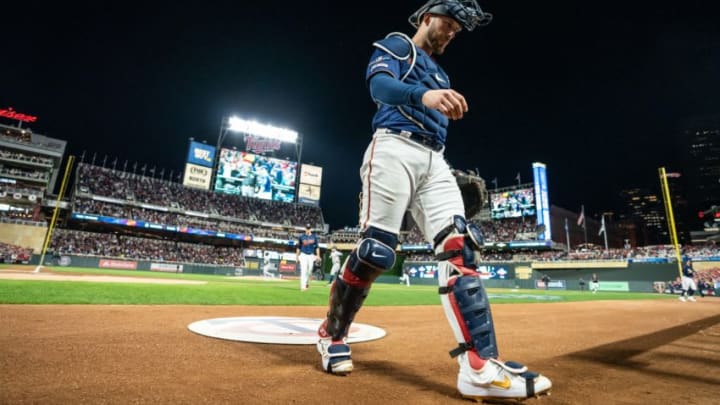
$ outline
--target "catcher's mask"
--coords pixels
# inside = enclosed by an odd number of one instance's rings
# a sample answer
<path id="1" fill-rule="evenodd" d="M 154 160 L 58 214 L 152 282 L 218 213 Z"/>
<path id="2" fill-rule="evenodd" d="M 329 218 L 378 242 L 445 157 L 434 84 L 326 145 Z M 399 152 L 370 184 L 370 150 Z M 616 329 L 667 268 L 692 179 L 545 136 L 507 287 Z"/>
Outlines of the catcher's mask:
<path id="1" fill-rule="evenodd" d="M 493 15 L 483 11 L 475 0 L 430 0 L 410 16 L 408 20 L 413 27 L 418 28 L 423 17 L 427 13 L 448 16 L 456 20 L 468 31 L 472 31 L 479 26 L 486 26 L 492 21 Z"/>

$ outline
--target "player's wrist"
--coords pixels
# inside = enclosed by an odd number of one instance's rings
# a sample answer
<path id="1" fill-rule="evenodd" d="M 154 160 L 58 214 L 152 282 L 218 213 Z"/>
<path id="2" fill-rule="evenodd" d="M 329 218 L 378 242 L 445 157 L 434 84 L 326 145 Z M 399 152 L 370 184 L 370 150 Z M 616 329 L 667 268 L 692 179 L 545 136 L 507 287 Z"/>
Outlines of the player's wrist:
<path id="1" fill-rule="evenodd" d="M 410 93 L 409 102 L 413 105 L 425 105 L 424 97 L 430 90 L 426 88 L 421 86 L 417 86 L 417 88 L 413 89 Z"/>

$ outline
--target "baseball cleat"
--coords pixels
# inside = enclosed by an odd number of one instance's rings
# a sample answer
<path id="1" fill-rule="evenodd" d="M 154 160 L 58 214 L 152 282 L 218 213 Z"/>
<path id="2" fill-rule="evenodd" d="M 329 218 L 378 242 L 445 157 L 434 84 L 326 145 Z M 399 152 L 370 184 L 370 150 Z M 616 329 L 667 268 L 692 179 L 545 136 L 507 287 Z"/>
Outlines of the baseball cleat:
<path id="1" fill-rule="evenodd" d="M 682 296 L 680 296 L 679 299 L 681 302 L 685 302 L 687 300 Z"/>
<path id="2" fill-rule="evenodd" d="M 519 402 L 531 398 L 549 395 L 552 385 L 549 379 L 537 373 L 528 371 L 526 367 L 521 364 L 509 361 L 504 363 L 494 359 L 488 359 L 482 369 L 478 370 L 472 369 L 467 361 L 460 360 L 460 368 L 457 385 L 459 391 L 464 398 L 480 401 L 490 401 Z M 459 357 L 467 356 L 464 354 Z"/>
<path id="3" fill-rule="evenodd" d="M 692 302 L 696 302 L 696 300 L 693 296 L 689 296 L 687 299 Z"/>
<path id="4" fill-rule="evenodd" d="M 351 358 L 351 351 L 349 346 L 344 341 L 334 342 L 328 338 L 319 338 L 317 345 L 317 349 L 321 356 L 323 370 L 329 373 L 339 375 L 346 375 L 353 371 L 353 364 Z"/>

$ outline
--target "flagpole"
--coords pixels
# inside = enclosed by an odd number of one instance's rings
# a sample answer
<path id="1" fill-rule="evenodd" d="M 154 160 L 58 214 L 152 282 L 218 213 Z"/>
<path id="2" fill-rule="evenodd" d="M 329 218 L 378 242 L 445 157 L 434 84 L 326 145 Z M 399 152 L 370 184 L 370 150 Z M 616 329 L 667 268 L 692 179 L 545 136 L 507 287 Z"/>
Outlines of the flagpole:
<path id="1" fill-rule="evenodd" d="M 605 224 L 604 217 L 604 212 L 602 215 L 602 229 L 604 236 L 605 250 L 608 251 L 608 250 L 607 229 Z"/>
<path id="2" fill-rule="evenodd" d="M 605 226 L 605 216 L 603 213 L 603 228 L 605 236 L 605 248 L 606 252 L 608 250 L 607 241 L 607 226 Z"/>
<path id="3" fill-rule="evenodd" d="M 570 251 L 570 246 L 569 231 L 568 220 L 569 219 L 565 218 L 565 228 L 566 236 L 567 248 L 568 254 Z"/>
<path id="4" fill-rule="evenodd" d="M 583 224 L 582 224 L 584 231 L 584 236 L 585 244 L 586 246 L 588 242 L 587 235 L 587 225 L 586 227 L 587 220 L 584 214 L 584 205 L 582 205 L 583 219 Z"/>

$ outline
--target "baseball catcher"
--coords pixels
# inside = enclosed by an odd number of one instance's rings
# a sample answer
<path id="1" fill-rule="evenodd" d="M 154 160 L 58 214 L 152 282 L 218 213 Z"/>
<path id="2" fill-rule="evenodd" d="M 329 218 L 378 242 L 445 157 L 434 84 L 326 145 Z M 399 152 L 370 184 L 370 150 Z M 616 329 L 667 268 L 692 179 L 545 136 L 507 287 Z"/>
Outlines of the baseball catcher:
<path id="1" fill-rule="evenodd" d="M 474 259 L 483 242 L 483 236 L 479 228 L 468 222 L 459 184 L 443 156 L 449 121 L 462 119 L 469 108 L 465 96 L 451 86 L 449 77 L 436 61 L 457 34 L 490 24 L 492 16 L 482 10 L 475 0 L 430 0 L 410 16 L 409 23 L 417 29 L 412 37 L 395 32 L 376 42 L 366 72 L 370 96 L 378 107 L 372 121 L 373 137 L 365 153 L 360 173 L 363 187 L 360 214 L 361 238 L 345 261 L 341 273 L 332 285 L 326 319 L 319 328 L 318 348 L 323 369 L 328 373 L 344 375 L 353 371 L 352 353 L 346 340 L 349 328 L 378 276 L 394 265 L 399 232 L 407 210 L 426 238 L 433 245 L 439 269 L 439 292 L 443 308 L 458 345 L 449 352 L 460 363 L 456 386 L 464 398 L 518 400 L 548 393 L 551 387 L 550 379 L 529 371 L 523 364 L 500 360 L 490 306 Z"/>

